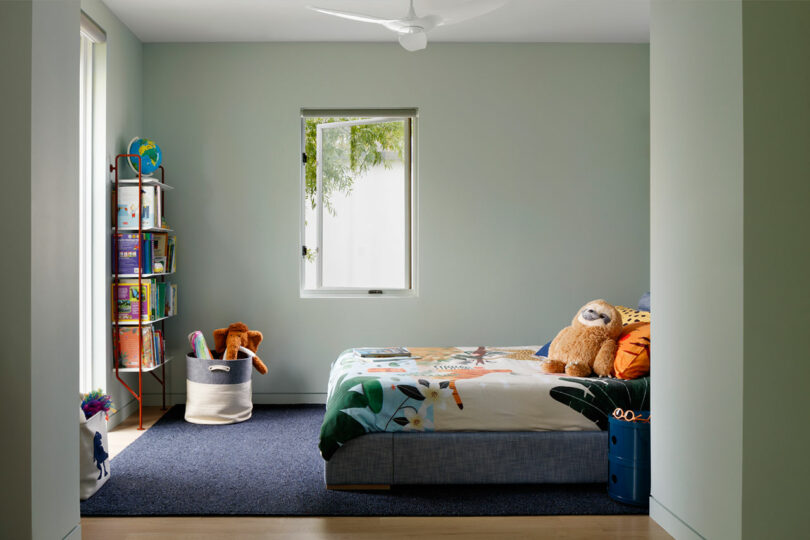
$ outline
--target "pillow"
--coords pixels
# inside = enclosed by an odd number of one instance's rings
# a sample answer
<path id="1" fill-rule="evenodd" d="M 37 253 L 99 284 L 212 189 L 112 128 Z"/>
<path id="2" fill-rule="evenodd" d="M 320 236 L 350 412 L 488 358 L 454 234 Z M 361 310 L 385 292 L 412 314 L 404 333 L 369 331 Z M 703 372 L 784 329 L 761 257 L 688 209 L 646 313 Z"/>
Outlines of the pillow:
<path id="1" fill-rule="evenodd" d="M 542 346 L 535 354 L 535 356 L 548 357 L 549 349 L 551 342 L 550 340 L 549 342 Z"/>
<path id="2" fill-rule="evenodd" d="M 623 306 L 615 306 L 621 315 L 623 327 L 631 323 L 642 322 L 650 323 L 650 312 L 641 310 L 634 309 Z"/>
<path id="3" fill-rule="evenodd" d="M 639 300 L 638 307 L 639 310 L 647 311 L 651 311 L 650 292 L 644 293 Z"/>
<path id="4" fill-rule="evenodd" d="M 619 379 L 636 379 L 648 375 L 650 371 L 650 323 L 639 322 L 631 324 L 623 328 L 622 332 L 617 341 L 618 345 L 614 363 L 614 374 Z"/>

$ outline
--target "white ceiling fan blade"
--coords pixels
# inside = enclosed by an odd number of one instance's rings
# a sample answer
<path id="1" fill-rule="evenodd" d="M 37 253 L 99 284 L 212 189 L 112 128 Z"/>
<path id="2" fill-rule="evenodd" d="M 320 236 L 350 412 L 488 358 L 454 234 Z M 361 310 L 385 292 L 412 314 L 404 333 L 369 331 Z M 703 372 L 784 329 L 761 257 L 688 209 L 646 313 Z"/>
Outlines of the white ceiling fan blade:
<path id="1" fill-rule="evenodd" d="M 308 9 L 321 13 L 355 21 L 379 24 L 384 25 L 392 23 L 396 21 L 396 19 L 388 19 L 380 18 L 368 15 L 335 10 L 326 9 L 313 6 L 307 6 Z"/>
<path id="2" fill-rule="evenodd" d="M 456 23 L 484 15 L 502 7 L 509 1 L 507 0 L 471 0 L 455 7 L 444 10 L 441 16 L 442 22 L 438 25 L 447 25 Z"/>
<path id="3" fill-rule="evenodd" d="M 398 37 L 399 41 L 403 48 L 411 52 L 425 49 L 427 45 L 427 36 L 425 32 L 421 30 L 417 30 L 410 33 L 400 33 Z"/>

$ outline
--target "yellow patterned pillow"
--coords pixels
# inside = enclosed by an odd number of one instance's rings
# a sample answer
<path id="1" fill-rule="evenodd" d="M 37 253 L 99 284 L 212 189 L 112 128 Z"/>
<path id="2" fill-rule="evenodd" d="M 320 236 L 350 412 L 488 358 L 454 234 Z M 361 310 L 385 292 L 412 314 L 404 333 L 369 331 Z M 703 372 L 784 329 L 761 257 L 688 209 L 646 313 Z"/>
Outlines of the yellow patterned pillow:
<path id="1" fill-rule="evenodd" d="M 622 319 L 622 325 L 625 326 L 631 323 L 640 322 L 650 322 L 650 312 L 639 310 L 617 305 L 615 308 L 620 312 Z"/>

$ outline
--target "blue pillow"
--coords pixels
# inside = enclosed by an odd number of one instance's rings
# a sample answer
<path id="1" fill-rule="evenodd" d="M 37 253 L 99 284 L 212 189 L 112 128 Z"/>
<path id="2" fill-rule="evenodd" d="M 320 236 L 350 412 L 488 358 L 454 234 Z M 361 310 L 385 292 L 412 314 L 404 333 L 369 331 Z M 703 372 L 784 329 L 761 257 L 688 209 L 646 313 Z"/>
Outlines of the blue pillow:
<path id="1" fill-rule="evenodd" d="M 549 349 L 551 342 L 550 340 L 549 342 L 542 346 L 535 354 L 535 356 L 548 357 Z"/>
<path id="2" fill-rule="evenodd" d="M 650 292 L 648 291 L 642 295 L 639 301 L 638 306 L 639 310 L 647 311 L 651 311 L 650 308 L 651 303 L 650 300 Z"/>

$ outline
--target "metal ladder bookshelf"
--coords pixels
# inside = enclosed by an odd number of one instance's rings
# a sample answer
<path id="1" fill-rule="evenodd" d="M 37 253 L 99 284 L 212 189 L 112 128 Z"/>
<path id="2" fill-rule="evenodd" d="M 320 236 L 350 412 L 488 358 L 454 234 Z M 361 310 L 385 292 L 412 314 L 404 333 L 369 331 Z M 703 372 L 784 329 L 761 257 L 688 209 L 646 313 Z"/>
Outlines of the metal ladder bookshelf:
<path id="1" fill-rule="evenodd" d="M 143 232 L 161 232 L 172 233 L 172 229 L 158 227 L 144 228 L 142 222 L 143 196 L 142 187 L 152 186 L 164 192 L 173 188 L 165 183 L 165 171 L 163 166 L 159 166 L 161 177 L 159 181 L 150 177 L 144 178 L 141 172 L 141 156 L 137 154 L 118 154 L 109 170 L 115 174 L 112 196 L 113 241 L 112 262 L 113 266 L 112 279 L 113 289 L 116 293 L 111 299 L 113 317 L 112 326 L 112 356 L 116 378 L 132 395 L 138 402 L 138 429 L 143 431 L 143 374 L 148 372 L 160 383 L 162 391 L 162 410 L 166 410 L 165 392 L 166 388 L 166 379 L 165 366 L 172 358 L 164 354 L 160 364 L 150 367 L 143 367 L 143 327 L 160 325 L 163 338 L 165 343 L 165 321 L 169 316 L 152 320 L 144 321 L 142 315 L 142 278 L 163 278 L 174 273 L 166 266 L 163 273 L 145 273 L 142 262 L 143 244 Z M 119 320 L 119 311 L 116 303 L 117 285 L 121 278 L 137 278 L 139 302 L 137 320 Z M 119 188 L 123 185 L 138 186 L 138 227 L 119 228 L 118 205 Z M 118 238 L 120 232 L 137 233 L 138 251 L 138 274 L 119 274 Z M 121 361 L 120 332 L 122 328 L 137 326 L 138 358 L 138 367 L 120 367 Z M 119 162 L 122 158 L 126 160 L 136 157 L 138 161 L 138 172 L 137 179 L 119 179 Z M 138 388 L 137 393 L 119 374 L 128 372 L 138 372 Z M 163 225 L 164 205 L 161 205 L 158 225 Z M 155 373 L 159 367 L 161 372 L 160 377 Z"/>

